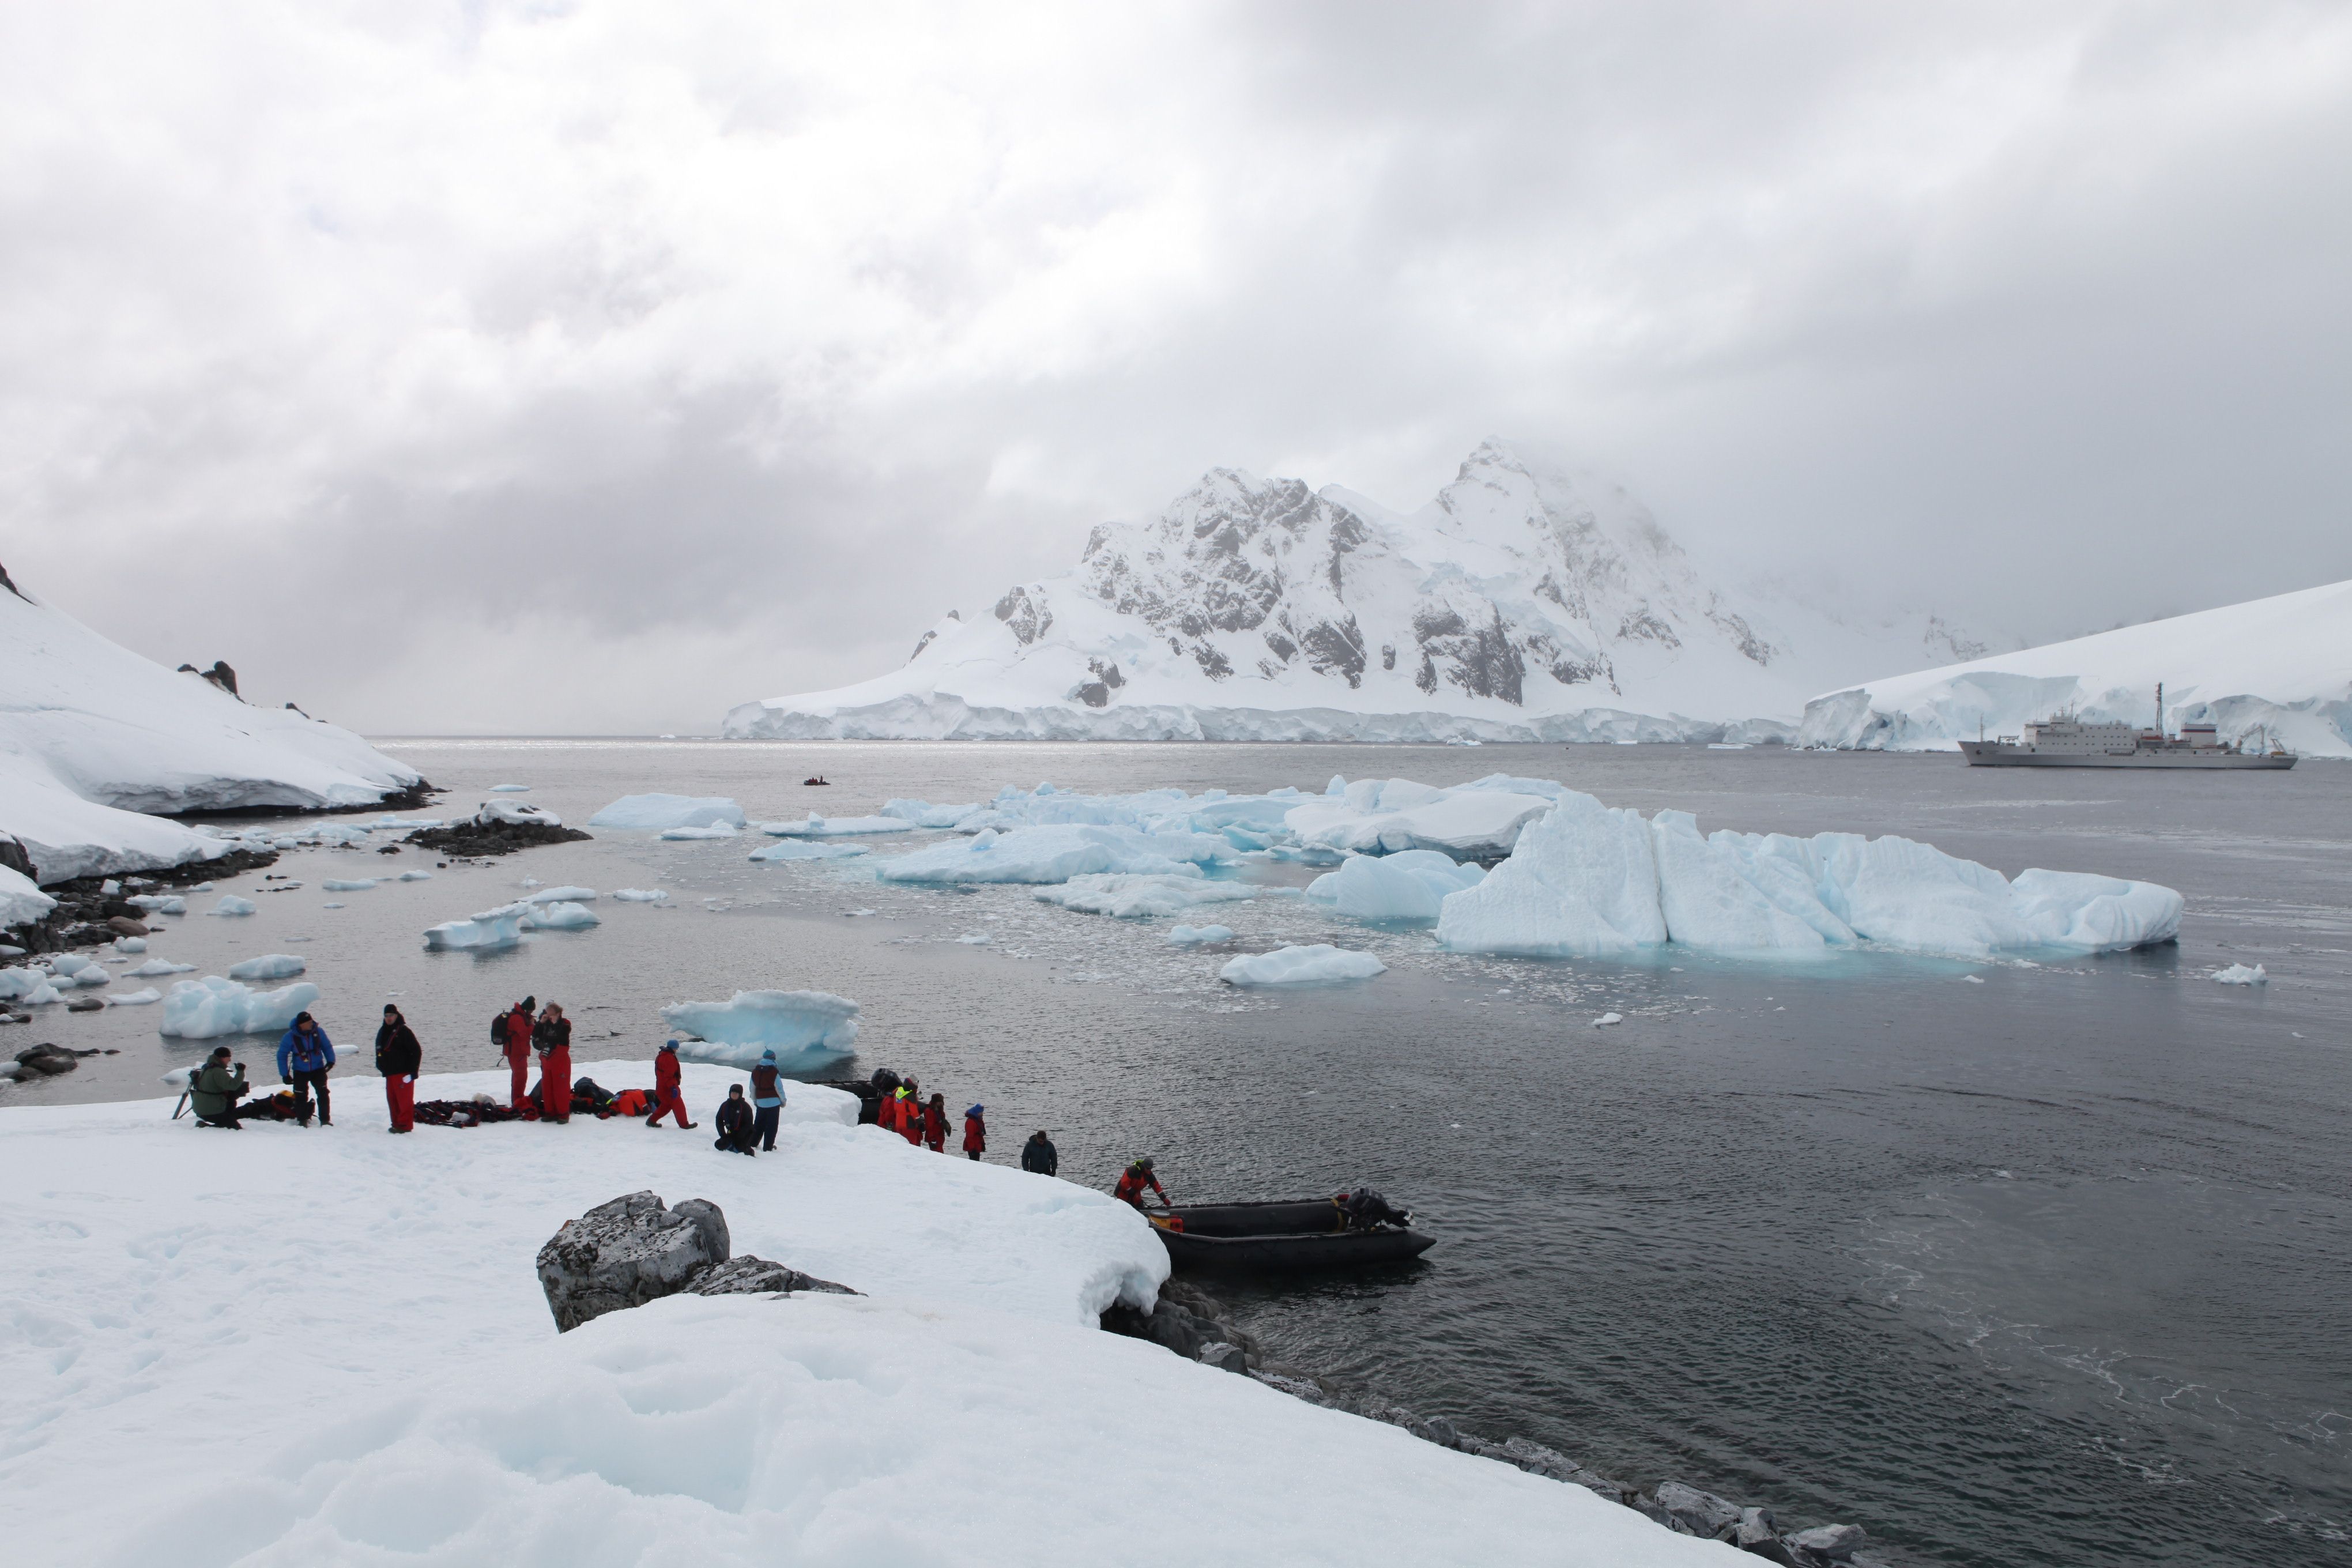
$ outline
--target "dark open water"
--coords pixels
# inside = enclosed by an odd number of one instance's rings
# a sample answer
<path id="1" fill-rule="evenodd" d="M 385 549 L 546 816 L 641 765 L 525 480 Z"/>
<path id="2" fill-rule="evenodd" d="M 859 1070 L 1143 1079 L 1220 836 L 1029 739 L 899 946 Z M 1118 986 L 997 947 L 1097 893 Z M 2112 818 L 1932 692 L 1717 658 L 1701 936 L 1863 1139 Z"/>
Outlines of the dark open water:
<path id="1" fill-rule="evenodd" d="M 583 1058 L 651 1051 L 660 1003 L 774 984 L 836 990 L 866 1006 L 859 1071 L 887 1063 L 989 1111 L 996 1160 L 1048 1126 L 1069 1176 L 1106 1186 L 1126 1157 L 1151 1152 L 1179 1199 L 1311 1194 L 1369 1181 L 1417 1209 L 1443 1245 L 1392 1277 L 1231 1295 L 1274 1352 L 1494 1437 L 1522 1433 L 1626 1480 L 1685 1479 L 1801 1521 L 1859 1521 L 1899 1561 L 1977 1565 L 2352 1562 L 2347 1087 L 2352 1041 L 2352 768 L 2309 763 L 2284 776 L 1969 771 L 1952 759 L 1680 748 L 417 742 L 394 745 L 466 808 L 507 780 L 574 821 L 632 790 L 735 795 L 754 817 L 869 811 L 891 795 L 974 800 L 1007 783 L 1103 789 L 1319 787 L 1333 772 L 1450 783 L 1497 770 L 1559 778 L 1613 805 L 1695 809 L 1706 828 L 1902 832 L 2012 873 L 2033 865 L 2158 879 L 2189 897 L 2178 948 L 2033 967 L 1853 956 L 1807 967 L 1674 958 L 1631 963 L 1479 960 L 1437 954 L 1424 933 L 1353 927 L 1286 900 L 1217 908 L 1250 948 L 1327 938 L 1380 952 L 1391 972 L 1367 984 L 1276 998 L 1228 994 L 1213 979 L 1223 954 L 1171 951 L 1159 926 L 1061 912 L 1016 889 L 894 890 L 826 864 L 747 865 L 750 842 L 664 845 L 621 834 L 362 893 L 323 894 L 317 879 L 399 868 L 418 857 L 304 850 L 276 867 L 309 881 L 246 921 L 184 920 L 153 950 L 205 967 L 273 950 L 309 953 L 327 1018 L 362 1060 L 369 1016 L 395 992 L 427 1041 L 427 1068 L 490 1066 L 487 1016 L 527 990 L 571 1005 Z M 676 910 L 596 904 L 606 924 L 488 958 L 423 954 L 417 931 L 509 897 L 519 879 L 670 888 Z M 151 1094 L 155 1072 L 202 1053 L 156 1040 L 152 1009 L 114 1009 L 11 1034 L 124 1051 L 7 1100 Z M 2202 976 L 2236 959 L 2268 967 L 2267 989 L 2223 987 Z M 356 1079 L 347 1123 L 373 1128 L 373 1083 Z"/>

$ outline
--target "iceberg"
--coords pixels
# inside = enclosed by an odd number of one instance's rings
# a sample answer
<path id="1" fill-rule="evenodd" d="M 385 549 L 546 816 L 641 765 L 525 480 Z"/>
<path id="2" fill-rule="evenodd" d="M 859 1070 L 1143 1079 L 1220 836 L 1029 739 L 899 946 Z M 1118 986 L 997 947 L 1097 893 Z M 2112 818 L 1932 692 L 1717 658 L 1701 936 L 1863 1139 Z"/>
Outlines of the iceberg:
<path id="1" fill-rule="evenodd" d="M 737 802 L 730 797 L 695 797 L 667 794 L 627 795 L 602 808 L 588 820 L 589 826 L 659 831 L 671 828 L 707 826 L 722 824 L 740 828 L 747 820 Z"/>
<path id="2" fill-rule="evenodd" d="M 510 794 L 528 793 L 531 786 L 517 784 L 503 784 L 491 786 L 492 793 Z"/>
<path id="3" fill-rule="evenodd" d="M 1184 872 L 1082 874 L 1072 878 L 1064 885 L 1038 889 L 1032 897 L 1077 912 L 1109 915 L 1117 919 L 1148 918 L 1175 914 L 1200 905 L 1253 900 L 1255 888 L 1206 880 L 1197 868 L 1187 867 Z"/>
<path id="4" fill-rule="evenodd" d="M 867 846 L 856 844 L 843 844 L 799 839 L 787 839 L 751 852 L 747 858 L 754 862 L 774 862 L 848 858 L 870 854 Z"/>
<path id="5" fill-rule="evenodd" d="M 446 922 L 427 929 L 424 933 L 426 951 L 484 951 L 515 946 L 520 942 L 523 919 L 532 913 L 532 905 L 517 902 L 475 914 L 467 920 Z"/>
<path id="6" fill-rule="evenodd" d="M 118 952 L 126 955 L 134 955 L 145 952 L 149 944 L 144 937 L 124 936 L 116 939 L 112 944 Z"/>
<path id="7" fill-rule="evenodd" d="M 898 818 L 909 826 L 932 829 L 950 829 L 959 827 L 966 817 L 978 814 L 983 809 L 980 803 L 937 805 L 919 800 L 893 799 L 883 805 L 879 816 Z"/>
<path id="8" fill-rule="evenodd" d="M 320 885 L 323 891 L 341 892 L 369 889 L 377 885 L 377 879 L 325 879 Z"/>
<path id="9" fill-rule="evenodd" d="M 1171 930 L 1164 940 L 1171 945 L 1189 946 L 1218 943 L 1233 940 L 1235 933 L 1231 928 L 1222 925 L 1192 926 L 1179 923 Z"/>
<path id="10" fill-rule="evenodd" d="M 817 1064 L 852 1054 L 858 1031 L 858 1003 L 819 991 L 740 990 L 726 1003 L 688 1002 L 663 1007 L 662 1016 L 671 1028 L 700 1038 L 681 1041 L 678 1054 L 692 1059 L 746 1068 L 757 1064 L 763 1050 L 775 1050 L 779 1064 L 788 1068 Z"/>
<path id="11" fill-rule="evenodd" d="M 533 904 L 562 902 L 585 902 L 594 900 L 598 896 L 594 889 L 575 886 L 564 886 L 550 889 L 541 889 L 529 894 L 522 901 Z"/>
<path id="12" fill-rule="evenodd" d="M 303 973 L 307 968 L 307 961 L 299 955 L 271 954 L 241 962 L 231 966 L 228 971 L 228 978 L 238 981 L 260 981 L 290 978 Z"/>
<path id="13" fill-rule="evenodd" d="M 734 838 L 740 831 L 735 826 L 725 823 L 715 823 L 704 826 L 689 826 L 671 827 L 661 831 L 657 837 L 667 841 L 688 841 Z"/>
<path id="14" fill-rule="evenodd" d="M 1326 943 L 1303 946 L 1287 946 L 1265 953 L 1243 955 L 1230 960 L 1220 972 L 1220 980 L 1237 986 L 1264 986 L 1318 984 L 1371 978 L 1384 972 L 1386 966 L 1370 953 L 1339 949 Z"/>
<path id="15" fill-rule="evenodd" d="M 320 994 L 317 985 L 303 981 L 272 992 L 260 992 L 222 976 L 206 976 L 202 979 L 177 981 L 164 998 L 158 1033 L 165 1037 L 203 1039 L 244 1033 L 277 1033 L 289 1026 L 296 1016 L 317 1002 Z"/>
<path id="16" fill-rule="evenodd" d="M 1382 856 L 1351 855 L 1338 869 L 1317 879 L 1305 891 L 1308 899 L 1329 902 L 1339 915 L 1367 921 L 1435 921 L 1444 898 L 1483 881 L 1486 873 L 1475 865 L 1464 865 L 1435 850 L 1410 849 Z"/>
<path id="17" fill-rule="evenodd" d="M 33 1005 L 44 1005 L 62 1000 L 47 973 L 26 968 L 0 968 L 0 1001 L 15 1001 Z"/>
<path id="18" fill-rule="evenodd" d="M 1107 825 L 1072 824 L 982 831 L 970 839 L 936 844 L 879 863 L 875 872 L 881 880 L 908 883 L 1061 883 L 1076 876 L 1108 872 L 1186 874 L 1181 868 L 1229 862 L 1236 853 L 1222 837 L 1184 832 L 1155 833 Z"/>
<path id="19" fill-rule="evenodd" d="M 574 901 L 561 901 L 549 904 L 533 903 L 521 923 L 524 930 L 575 931 L 590 929 L 601 924 L 599 918 L 583 904 Z"/>
<path id="20" fill-rule="evenodd" d="M 1516 787 L 1538 783 L 1498 777 L 1441 790 L 1402 779 L 1356 781 L 1337 796 L 1328 795 L 1296 806 L 1286 813 L 1285 825 L 1301 844 L 1353 852 L 1375 854 L 1423 849 L 1443 851 L 1456 858 L 1507 855 L 1525 826 L 1550 809 L 1560 790 L 1557 784 L 1538 784 L 1540 794 Z"/>
<path id="21" fill-rule="evenodd" d="M 233 917 L 249 916 L 257 912 L 257 907 L 253 901 L 234 894 L 222 894 L 214 909 L 206 912 L 214 916 Z"/>
<path id="22" fill-rule="evenodd" d="M 152 957 L 140 965 L 123 972 L 123 978 L 159 976 L 193 972 L 194 965 L 175 963 L 158 957 Z"/>
<path id="23" fill-rule="evenodd" d="M 1667 932 L 1657 898 L 1657 870 L 1649 824 L 1631 809 L 1607 808 L 1591 796 L 1570 791 L 1544 816 L 1525 826 L 1512 853 L 1476 886 L 1449 896 L 1443 901 L 1437 931 L 1439 944 L 1452 951 L 1528 956 L 1599 956 L 1665 942 Z"/>
<path id="24" fill-rule="evenodd" d="M 665 889 L 617 889 L 613 894 L 614 900 L 623 902 L 656 904 L 668 902 L 668 895 Z"/>
<path id="25" fill-rule="evenodd" d="M 398 874 L 397 880 L 404 882 L 418 881 L 431 879 L 432 872 L 421 869 L 409 869 Z"/>
<path id="26" fill-rule="evenodd" d="M 161 994 L 152 987 L 146 987 L 134 992 L 125 993 L 110 993 L 101 999 L 109 1005 L 142 1005 L 153 1004 L 161 1000 Z"/>
<path id="27" fill-rule="evenodd" d="M 869 816 L 827 818 L 812 814 L 804 819 L 768 822 L 761 824 L 761 830 L 771 836 L 781 837 L 820 837 L 901 833 L 912 830 L 914 824 L 888 814 Z"/>

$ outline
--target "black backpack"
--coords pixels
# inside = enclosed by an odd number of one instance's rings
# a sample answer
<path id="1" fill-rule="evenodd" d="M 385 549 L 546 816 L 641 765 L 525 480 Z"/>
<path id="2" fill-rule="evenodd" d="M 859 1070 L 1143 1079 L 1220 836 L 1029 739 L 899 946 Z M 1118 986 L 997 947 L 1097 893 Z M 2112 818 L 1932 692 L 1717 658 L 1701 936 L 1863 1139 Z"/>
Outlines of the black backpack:
<path id="1" fill-rule="evenodd" d="M 490 1027 L 490 1039 L 493 1044 L 502 1047 L 507 1044 L 509 1028 L 509 1014 L 505 1010 L 494 1016 Z"/>

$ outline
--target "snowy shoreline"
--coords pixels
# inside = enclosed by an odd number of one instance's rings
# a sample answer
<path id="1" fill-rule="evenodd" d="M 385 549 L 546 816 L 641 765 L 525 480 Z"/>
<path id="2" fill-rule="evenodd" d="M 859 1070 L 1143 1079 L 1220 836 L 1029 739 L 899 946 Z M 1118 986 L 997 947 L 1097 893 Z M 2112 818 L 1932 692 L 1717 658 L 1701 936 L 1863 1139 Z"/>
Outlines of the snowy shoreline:
<path id="1" fill-rule="evenodd" d="M 1424 1562 L 1732 1563 L 1729 1547 L 1677 1535 L 1588 1491 L 1494 1465 L 1097 1330 L 1093 1318 L 1115 1300 L 1148 1309 L 1167 1269 L 1164 1252 L 1134 1214 L 1100 1194 L 1006 1168 L 931 1156 L 849 1119 L 848 1096 L 797 1085 L 777 1155 L 721 1159 L 702 1132 L 651 1131 L 627 1121 L 382 1133 L 371 1079 L 348 1079 L 335 1129 L 257 1125 L 231 1135 L 169 1121 L 169 1100 L 0 1110 L 0 1184 L 21 1197 L 0 1225 L 16 1266 L 2 1290 L 20 1331 L 0 1353 L 15 1391 L 0 1531 L 28 1561 L 160 1562 L 221 1552 L 257 1562 L 346 1561 L 400 1551 L 457 1563 L 509 1561 L 556 1540 L 579 1562 L 635 1562 L 664 1539 L 715 1562 L 1131 1561 L 1139 1539 L 1182 1560 L 1360 1563 L 1367 1538 Z M 624 1191 L 719 1203 L 740 1248 L 856 1287 L 866 1296 L 666 1300 L 556 1335 L 531 1264 L 559 1225 Z M 1220 1507 L 1173 1510 L 1139 1477 L 1138 1442 Z M 501 1072 L 427 1076 L 421 1097 L 504 1091 Z M 1318 1503 L 1261 1461 L 1270 1450 L 1313 1454 Z M 688 1065 L 688 1101 L 705 1110 L 736 1073 Z M 610 1084 L 646 1076 L 635 1061 L 580 1065 Z M 943 1536 L 894 1522 L 908 1508 Z"/>

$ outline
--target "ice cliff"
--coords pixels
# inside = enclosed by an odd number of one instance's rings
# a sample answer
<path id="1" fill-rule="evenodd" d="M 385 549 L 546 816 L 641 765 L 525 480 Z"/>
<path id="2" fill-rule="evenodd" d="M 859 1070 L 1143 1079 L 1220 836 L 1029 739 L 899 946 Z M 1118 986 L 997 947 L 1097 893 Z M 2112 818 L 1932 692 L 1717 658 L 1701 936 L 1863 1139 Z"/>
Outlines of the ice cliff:
<path id="1" fill-rule="evenodd" d="M 1429 505 L 1404 515 L 1340 488 L 1217 468 L 1153 521 L 1097 526 L 1074 571 L 1008 589 L 985 614 L 949 616 L 920 637 L 905 668 L 854 687 L 740 704 L 725 720 L 729 736 L 781 739 L 1601 740 L 1788 739 L 1805 695 L 1864 668 L 1976 650 L 1931 616 L 1852 626 L 1804 606 L 1732 593 L 1707 582 L 1644 508 L 1622 490 L 1488 441 Z"/>
<path id="2" fill-rule="evenodd" d="M 15 584 L 0 589 L 0 835 L 16 839 L 41 883 L 214 858 L 223 851 L 218 839 L 165 818 L 186 811 L 264 806 L 329 808 L 372 804 L 421 782 L 415 771 L 375 751 L 359 735 L 290 710 L 255 707 L 197 673 L 171 671 L 111 642 Z"/>
<path id="3" fill-rule="evenodd" d="M 2021 726 L 2071 708 L 2091 721 L 2150 725 L 2155 720 L 2155 687 L 2165 684 L 2168 726 L 2210 721 L 2225 741 L 2274 740 L 2307 757 L 2352 757 L 2352 581 L 2152 622 L 1995 657 L 1871 681 L 1819 695 L 1806 704 L 1800 737 L 1808 745 L 1880 750 L 1951 749 L 1959 740 L 2021 731 Z"/>

